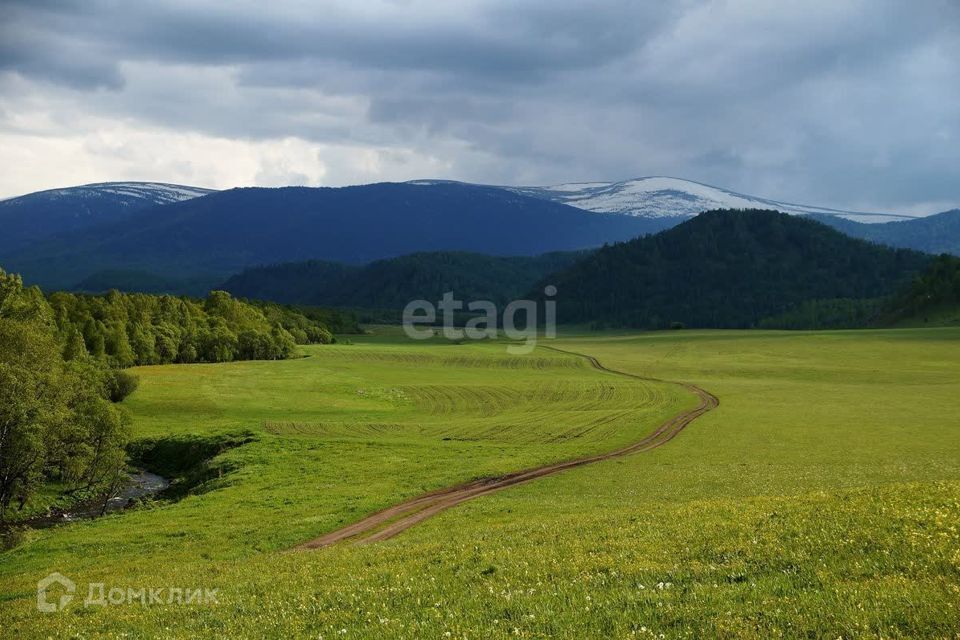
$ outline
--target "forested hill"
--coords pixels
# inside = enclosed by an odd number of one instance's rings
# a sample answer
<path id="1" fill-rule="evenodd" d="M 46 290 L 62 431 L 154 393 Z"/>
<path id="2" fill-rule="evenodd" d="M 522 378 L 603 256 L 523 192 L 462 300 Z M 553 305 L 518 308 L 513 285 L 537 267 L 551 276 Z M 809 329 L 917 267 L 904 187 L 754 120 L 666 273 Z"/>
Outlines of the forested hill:
<path id="1" fill-rule="evenodd" d="M 960 325 L 960 258 L 947 255 L 941 255 L 935 259 L 931 265 L 914 279 L 909 286 L 892 298 L 885 311 L 882 322 L 886 324 L 919 326 Z"/>
<path id="2" fill-rule="evenodd" d="M 538 281 L 586 256 L 590 252 L 556 252 L 534 257 L 498 257 L 462 252 L 426 252 L 373 262 L 363 267 L 316 261 L 283 264 L 250 269 L 227 280 L 221 288 L 237 296 L 295 304 L 388 309 L 401 309 L 410 301 L 419 299 L 438 300 L 444 292 L 453 291 L 460 300 L 490 300 L 499 305 L 522 296 Z"/>
<path id="3" fill-rule="evenodd" d="M 913 251 L 891 249 L 848 237 L 816 221 L 770 211 L 754 210 L 709 211 L 666 232 L 602 248 L 583 260 L 541 282 L 558 286 L 558 310 L 561 323 L 583 322 L 656 329 L 678 323 L 693 327 L 742 328 L 755 326 L 763 318 L 783 313 L 805 300 L 841 298 L 866 298 L 890 294 L 929 264 L 933 257 Z"/>
<path id="4" fill-rule="evenodd" d="M 872 327 L 917 327 L 960 326 L 960 258 L 944 254 L 935 258 L 925 270 L 915 276 L 911 282 L 893 295 L 876 298 L 811 300 L 805 301 L 790 311 L 764 320 L 760 324 L 761 328 L 782 329 L 848 329 Z"/>

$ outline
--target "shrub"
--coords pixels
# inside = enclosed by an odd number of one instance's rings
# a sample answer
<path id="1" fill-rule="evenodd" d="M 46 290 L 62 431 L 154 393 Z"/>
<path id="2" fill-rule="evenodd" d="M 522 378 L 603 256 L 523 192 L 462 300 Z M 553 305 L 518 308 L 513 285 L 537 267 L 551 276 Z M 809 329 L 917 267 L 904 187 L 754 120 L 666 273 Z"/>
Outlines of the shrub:
<path id="1" fill-rule="evenodd" d="M 114 370 L 109 375 L 107 381 L 107 386 L 108 396 L 112 403 L 120 402 L 136 390 L 139 384 L 139 378 L 136 376 L 124 370 Z"/>

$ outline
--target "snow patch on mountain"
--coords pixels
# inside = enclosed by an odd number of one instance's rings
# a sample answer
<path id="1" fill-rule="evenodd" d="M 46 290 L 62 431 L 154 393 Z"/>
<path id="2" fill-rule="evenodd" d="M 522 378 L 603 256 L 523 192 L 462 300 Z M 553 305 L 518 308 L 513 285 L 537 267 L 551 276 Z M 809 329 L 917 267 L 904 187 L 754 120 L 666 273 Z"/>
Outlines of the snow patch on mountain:
<path id="1" fill-rule="evenodd" d="M 518 186 L 484 185 L 508 190 L 521 195 L 549 200 L 593 212 L 618 214 L 647 218 L 689 218 L 708 210 L 723 209 L 770 209 L 797 215 L 822 214 L 868 223 L 877 223 L 912 219 L 916 216 L 896 214 L 852 211 L 790 203 L 743 194 L 693 181 L 671 177 L 653 176 L 618 182 L 576 182 L 545 186 Z M 456 183 L 450 180 L 428 179 L 409 181 L 413 184 L 426 186 Z"/>
<path id="2" fill-rule="evenodd" d="M 738 193 L 685 179 L 657 176 L 610 183 L 595 182 L 571 183 L 540 187 L 502 187 L 520 194 L 546 199 L 594 212 L 611 213 L 652 218 L 675 217 L 692 217 L 706 210 L 736 208 L 772 209 L 792 214 L 826 214 L 863 222 L 885 222 L 913 218 L 905 215 L 848 211 L 782 202 Z"/>
<path id="3" fill-rule="evenodd" d="M 69 198 L 96 200 L 102 198 L 114 199 L 125 205 L 143 206 L 153 204 L 168 204 L 206 195 L 215 191 L 210 189 L 165 183 L 143 182 L 108 182 L 106 183 L 96 183 L 37 192 L 22 196 L 5 200 L 5 202 L 12 204 L 19 200 L 28 198 L 52 201 Z"/>

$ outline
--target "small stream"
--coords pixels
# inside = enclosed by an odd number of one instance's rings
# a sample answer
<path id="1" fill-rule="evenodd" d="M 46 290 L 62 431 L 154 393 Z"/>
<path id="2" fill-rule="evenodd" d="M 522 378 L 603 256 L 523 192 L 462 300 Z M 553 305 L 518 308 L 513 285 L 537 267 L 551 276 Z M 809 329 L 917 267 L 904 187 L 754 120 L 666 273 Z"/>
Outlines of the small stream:
<path id="1" fill-rule="evenodd" d="M 138 470 L 130 475 L 130 483 L 122 489 L 120 493 L 107 501 L 106 512 L 110 512 L 125 509 L 134 501 L 141 498 L 157 494 L 167 488 L 171 483 L 165 478 L 144 470 Z"/>
<path id="2" fill-rule="evenodd" d="M 34 518 L 24 523 L 33 528 L 46 528 L 79 520 L 94 518 L 104 514 L 123 510 L 129 507 L 138 499 L 158 494 L 170 485 L 170 481 L 159 475 L 140 469 L 130 474 L 128 483 L 122 488 L 118 494 L 108 499 L 105 507 L 102 499 L 97 500 L 65 510 L 59 510 L 51 514 Z"/>

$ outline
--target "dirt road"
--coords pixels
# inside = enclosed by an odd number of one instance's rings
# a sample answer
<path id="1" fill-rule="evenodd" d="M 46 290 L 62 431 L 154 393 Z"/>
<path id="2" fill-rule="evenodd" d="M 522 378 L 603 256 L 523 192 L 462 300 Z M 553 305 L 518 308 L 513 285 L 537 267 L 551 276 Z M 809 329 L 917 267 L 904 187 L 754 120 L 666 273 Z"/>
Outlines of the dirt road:
<path id="1" fill-rule="evenodd" d="M 718 406 L 719 400 L 708 392 L 694 385 L 676 382 L 699 397 L 699 406 L 681 413 L 662 424 L 653 432 L 638 442 L 611 452 L 575 459 L 517 472 L 498 477 L 479 480 L 425 494 L 375 513 L 355 523 L 299 545 L 297 549 L 318 549 L 346 540 L 364 544 L 388 539 L 424 520 L 463 502 L 510 487 L 565 470 L 597 462 L 657 448 L 668 442 L 695 419 Z M 585 358 L 597 369 L 617 375 L 648 381 L 663 381 L 607 368 L 592 356 L 551 347 L 543 347 L 556 351 Z"/>

